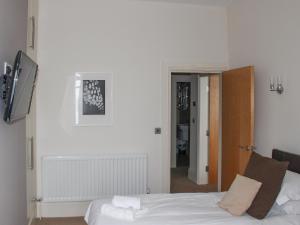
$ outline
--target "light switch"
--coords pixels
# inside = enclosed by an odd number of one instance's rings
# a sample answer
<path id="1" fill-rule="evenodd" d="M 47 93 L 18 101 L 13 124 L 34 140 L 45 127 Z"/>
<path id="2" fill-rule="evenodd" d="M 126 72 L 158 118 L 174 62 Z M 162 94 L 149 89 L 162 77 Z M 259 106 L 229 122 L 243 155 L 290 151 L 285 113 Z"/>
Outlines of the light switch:
<path id="1" fill-rule="evenodd" d="M 161 134 L 161 128 L 155 128 L 155 134 Z"/>

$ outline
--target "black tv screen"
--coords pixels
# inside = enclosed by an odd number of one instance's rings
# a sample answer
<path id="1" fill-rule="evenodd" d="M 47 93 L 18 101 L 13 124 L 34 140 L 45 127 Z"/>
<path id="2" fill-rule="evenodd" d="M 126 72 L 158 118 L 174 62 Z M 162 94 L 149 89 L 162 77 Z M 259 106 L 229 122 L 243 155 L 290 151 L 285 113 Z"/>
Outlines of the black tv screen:
<path id="1" fill-rule="evenodd" d="M 29 57 L 21 51 L 19 51 L 16 56 L 11 76 L 8 80 L 8 85 L 6 105 L 4 113 L 4 121 L 11 123 L 18 120 L 25 118 L 30 111 L 31 102 L 36 80 L 38 65 Z"/>

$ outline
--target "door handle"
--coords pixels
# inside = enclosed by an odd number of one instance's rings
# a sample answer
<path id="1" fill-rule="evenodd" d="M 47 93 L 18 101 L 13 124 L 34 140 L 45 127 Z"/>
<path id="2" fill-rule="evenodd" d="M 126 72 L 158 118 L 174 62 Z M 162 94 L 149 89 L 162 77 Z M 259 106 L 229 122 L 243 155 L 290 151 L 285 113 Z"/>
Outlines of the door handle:
<path id="1" fill-rule="evenodd" d="M 248 146 L 247 147 L 248 152 L 249 151 L 253 151 L 256 150 L 256 146 L 250 145 Z"/>
<path id="2" fill-rule="evenodd" d="M 34 49 L 35 47 L 35 18 L 33 15 L 31 18 L 30 16 L 31 26 L 31 30 L 32 28 L 31 33 L 31 42 L 29 46 L 30 48 Z"/>
<path id="3" fill-rule="evenodd" d="M 27 158 L 27 167 L 29 170 L 33 170 L 34 168 L 33 161 L 34 163 L 34 141 L 33 137 L 32 137 L 28 139 L 28 143 L 29 147 L 28 145 Z"/>
<path id="4" fill-rule="evenodd" d="M 245 146 L 239 145 L 239 149 L 241 150 L 248 151 L 252 151 L 256 150 L 256 146 L 251 145 Z"/>

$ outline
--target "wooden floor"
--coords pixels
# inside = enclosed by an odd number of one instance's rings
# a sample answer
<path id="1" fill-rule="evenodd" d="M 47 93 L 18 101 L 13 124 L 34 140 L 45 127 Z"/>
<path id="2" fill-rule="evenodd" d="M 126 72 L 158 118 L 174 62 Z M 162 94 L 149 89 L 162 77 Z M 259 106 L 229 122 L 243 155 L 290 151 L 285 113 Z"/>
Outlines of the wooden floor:
<path id="1" fill-rule="evenodd" d="M 208 185 L 198 185 L 189 179 L 188 178 L 188 168 L 186 167 L 181 167 L 179 168 L 175 168 L 171 169 L 171 193 L 180 193 L 199 192 L 205 192 L 205 193 L 210 192 L 214 192 L 218 191 L 216 186 Z"/>
<path id="2" fill-rule="evenodd" d="M 44 218 L 40 220 L 41 219 L 37 219 L 31 224 L 34 225 L 87 225 L 82 217 L 77 217 L 75 218 Z"/>

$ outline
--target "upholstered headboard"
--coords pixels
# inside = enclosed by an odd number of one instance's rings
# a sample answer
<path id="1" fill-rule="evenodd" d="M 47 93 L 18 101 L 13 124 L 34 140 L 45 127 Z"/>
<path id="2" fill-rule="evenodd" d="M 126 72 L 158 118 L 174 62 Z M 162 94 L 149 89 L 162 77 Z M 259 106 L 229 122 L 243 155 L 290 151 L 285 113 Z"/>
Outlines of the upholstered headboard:
<path id="1" fill-rule="evenodd" d="M 289 170 L 300 174 L 300 155 L 298 155 L 290 153 L 276 149 L 273 149 L 272 154 L 272 158 L 277 160 L 280 161 L 288 161 L 289 163 L 288 171 Z"/>

